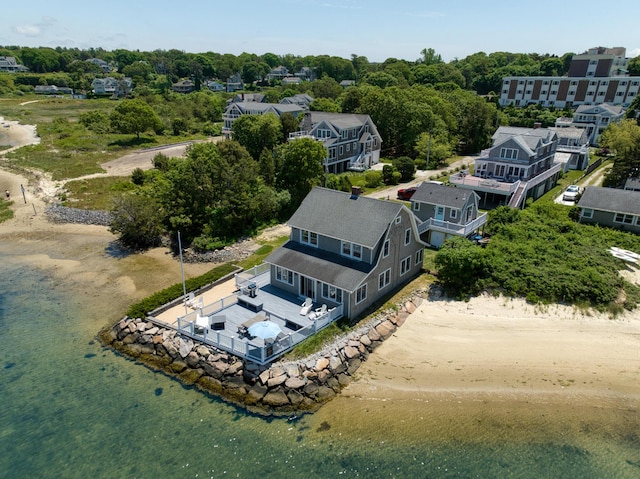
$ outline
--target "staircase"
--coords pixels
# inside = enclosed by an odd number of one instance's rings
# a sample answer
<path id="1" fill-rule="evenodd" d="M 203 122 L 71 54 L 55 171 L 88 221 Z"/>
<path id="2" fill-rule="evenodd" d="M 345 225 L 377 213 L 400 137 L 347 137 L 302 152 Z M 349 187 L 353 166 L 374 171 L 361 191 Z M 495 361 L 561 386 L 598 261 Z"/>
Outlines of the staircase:
<path id="1" fill-rule="evenodd" d="M 509 202 L 508 205 L 513 208 L 519 208 L 525 195 L 527 188 L 527 182 L 520 182 L 516 189 Z"/>

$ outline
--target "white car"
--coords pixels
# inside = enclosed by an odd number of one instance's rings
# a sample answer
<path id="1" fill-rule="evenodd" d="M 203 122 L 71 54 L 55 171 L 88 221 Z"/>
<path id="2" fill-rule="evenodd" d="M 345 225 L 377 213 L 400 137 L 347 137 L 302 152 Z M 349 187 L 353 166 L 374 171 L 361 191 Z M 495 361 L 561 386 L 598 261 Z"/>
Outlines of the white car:
<path id="1" fill-rule="evenodd" d="M 568 201 L 575 202 L 577 198 L 580 193 L 580 188 L 576 185 L 570 185 L 564 192 L 562 197 L 563 201 Z"/>

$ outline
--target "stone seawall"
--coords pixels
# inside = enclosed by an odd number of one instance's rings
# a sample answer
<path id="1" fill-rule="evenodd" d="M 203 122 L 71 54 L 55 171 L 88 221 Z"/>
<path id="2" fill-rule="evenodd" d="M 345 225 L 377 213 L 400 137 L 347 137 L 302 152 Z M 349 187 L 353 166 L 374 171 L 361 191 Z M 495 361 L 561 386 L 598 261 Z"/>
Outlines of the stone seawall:
<path id="1" fill-rule="evenodd" d="M 373 351 L 402 325 L 410 314 L 421 304 L 426 291 L 416 291 L 413 296 L 393 310 L 382 313 L 356 329 L 334 341 L 319 352 L 299 361 L 280 361 L 267 366 L 260 366 L 180 335 L 175 330 L 157 325 L 150 319 L 137 319 L 125 317 L 111 328 L 100 332 L 100 339 L 108 346 L 155 369 L 159 369 L 175 377 L 187 385 L 192 385 L 259 414 L 275 415 L 314 411 L 341 391 L 351 380 L 354 374 Z"/>

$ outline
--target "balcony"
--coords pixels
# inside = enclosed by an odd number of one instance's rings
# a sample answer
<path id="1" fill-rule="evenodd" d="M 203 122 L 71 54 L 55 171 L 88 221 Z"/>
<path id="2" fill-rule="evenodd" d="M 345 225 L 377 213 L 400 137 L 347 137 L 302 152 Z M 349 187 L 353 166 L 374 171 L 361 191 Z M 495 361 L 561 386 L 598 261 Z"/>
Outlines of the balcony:
<path id="1" fill-rule="evenodd" d="M 455 223 L 439 220 L 432 218 L 423 222 L 418 225 L 418 233 L 422 234 L 427 231 L 432 230 L 460 236 L 468 236 L 485 224 L 487 220 L 487 214 L 485 213 L 468 223 L 464 224 Z"/>

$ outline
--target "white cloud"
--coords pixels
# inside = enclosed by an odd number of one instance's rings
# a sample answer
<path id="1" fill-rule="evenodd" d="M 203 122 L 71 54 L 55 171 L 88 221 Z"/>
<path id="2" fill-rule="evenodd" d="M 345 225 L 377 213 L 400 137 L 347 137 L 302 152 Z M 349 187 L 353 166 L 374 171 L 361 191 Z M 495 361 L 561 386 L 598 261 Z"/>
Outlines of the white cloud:
<path id="1" fill-rule="evenodd" d="M 43 30 L 39 26 L 35 25 L 20 25 L 14 27 L 15 32 L 22 35 L 33 37 L 39 36 Z"/>
<path id="2" fill-rule="evenodd" d="M 32 37 L 36 37 L 41 35 L 50 27 L 56 23 L 56 19 L 50 16 L 42 17 L 40 22 L 29 25 L 18 25 L 14 27 L 14 31 L 19 34 L 26 36 Z"/>
<path id="3" fill-rule="evenodd" d="M 635 48 L 628 51 L 627 52 L 627 57 L 632 58 L 636 58 L 634 57 L 640 56 L 640 48 Z"/>

